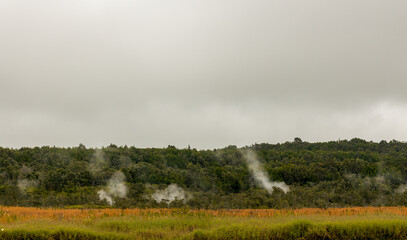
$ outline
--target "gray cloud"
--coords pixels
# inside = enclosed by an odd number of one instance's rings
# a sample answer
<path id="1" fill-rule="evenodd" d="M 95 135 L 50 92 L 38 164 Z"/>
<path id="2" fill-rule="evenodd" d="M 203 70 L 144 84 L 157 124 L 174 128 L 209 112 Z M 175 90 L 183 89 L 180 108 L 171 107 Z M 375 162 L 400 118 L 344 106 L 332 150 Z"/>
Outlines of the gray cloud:
<path id="1" fill-rule="evenodd" d="M 174 145 L 182 147 L 188 145 L 200 148 L 220 147 L 231 144 L 242 145 L 258 142 L 275 142 L 291 140 L 297 136 L 309 141 L 335 140 L 339 138 L 361 137 L 369 140 L 392 139 L 406 140 L 407 98 L 405 94 L 407 71 L 407 32 L 405 28 L 407 3 L 401 0 L 385 1 L 376 0 L 327 2 L 322 0 L 300 1 L 180 1 L 131 1 L 127 0 L 111 1 L 57 1 L 41 0 L 34 2 L 20 0 L 12 1 L 0 1 L 0 120 L 0 145 L 13 147 L 43 145 L 73 146 L 82 143 L 88 146 L 107 145 L 111 143 L 133 145 L 144 147 Z"/>

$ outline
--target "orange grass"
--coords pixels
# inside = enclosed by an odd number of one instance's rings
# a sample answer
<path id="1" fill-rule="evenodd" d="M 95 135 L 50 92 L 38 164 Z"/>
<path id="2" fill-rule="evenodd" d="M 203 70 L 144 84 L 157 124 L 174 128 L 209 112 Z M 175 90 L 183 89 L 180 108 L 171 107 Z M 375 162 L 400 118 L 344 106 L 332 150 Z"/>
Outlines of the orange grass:
<path id="1" fill-rule="evenodd" d="M 214 210 L 192 209 L 170 209 L 166 208 L 158 209 L 65 209 L 45 208 L 23 207 L 12 207 L 0 206 L 0 223 L 9 223 L 15 221 L 23 221 L 33 219 L 71 220 L 76 219 L 80 220 L 87 219 L 114 216 L 209 216 L 232 217 L 262 217 L 285 216 L 320 215 L 321 216 L 354 216 L 377 215 L 387 214 L 407 216 L 407 207 L 364 207 L 342 208 L 330 208 L 326 209 L 312 208 L 274 210 L 276 209 L 229 209 Z"/>

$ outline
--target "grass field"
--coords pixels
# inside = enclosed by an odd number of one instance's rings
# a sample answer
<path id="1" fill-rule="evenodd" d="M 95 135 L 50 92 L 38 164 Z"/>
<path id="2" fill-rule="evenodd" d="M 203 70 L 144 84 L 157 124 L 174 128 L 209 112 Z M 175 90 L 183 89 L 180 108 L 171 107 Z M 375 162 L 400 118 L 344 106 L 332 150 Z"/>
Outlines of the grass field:
<path id="1" fill-rule="evenodd" d="M 407 208 L 402 207 L 322 209 L 272 210 L 201 210 L 179 209 L 48 209 L 13 207 L 0 207 L 0 239 L 407 239 Z"/>

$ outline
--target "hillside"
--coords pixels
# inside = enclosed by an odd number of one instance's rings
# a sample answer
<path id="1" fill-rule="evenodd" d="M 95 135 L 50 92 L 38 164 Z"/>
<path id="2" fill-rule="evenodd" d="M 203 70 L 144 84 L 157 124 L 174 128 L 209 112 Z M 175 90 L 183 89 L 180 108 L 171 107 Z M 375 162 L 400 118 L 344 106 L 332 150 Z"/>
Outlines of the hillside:
<path id="1" fill-rule="evenodd" d="M 0 205 L 71 207 L 148 207 L 226 208 L 277 208 L 375 206 L 396 206 L 407 205 L 407 143 L 396 141 L 369 142 L 359 139 L 346 140 L 318 143 L 309 143 L 297 138 L 293 141 L 280 144 L 255 144 L 249 147 L 239 148 L 232 146 L 214 150 L 178 149 L 172 146 L 160 149 L 156 148 L 143 149 L 132 147 L 111 145 L 100 149 L 86 148 L 83 144 L 73 148 L 43 147 L 13 149 L 0 147 Z M 249 150 L 258 161 L 250 162 L 247 158 Z"/>

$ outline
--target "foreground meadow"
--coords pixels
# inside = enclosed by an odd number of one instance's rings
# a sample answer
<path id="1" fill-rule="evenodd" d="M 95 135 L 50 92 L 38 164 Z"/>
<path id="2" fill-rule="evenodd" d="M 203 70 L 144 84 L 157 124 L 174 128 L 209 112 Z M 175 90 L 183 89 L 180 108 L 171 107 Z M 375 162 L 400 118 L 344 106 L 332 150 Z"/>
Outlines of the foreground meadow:
<path id="1" fill-rule="evenodd" d="M 11 207 L 0 207 L 0 239 L 407 239 L 407 208 L 392 207 L 374 208 L 310 209 L 284 210 L 202 210 L 180 209 L 54 209 Z"/>

